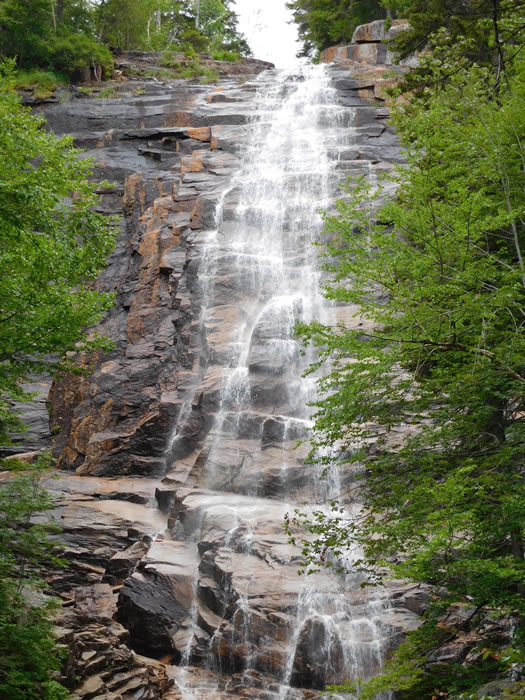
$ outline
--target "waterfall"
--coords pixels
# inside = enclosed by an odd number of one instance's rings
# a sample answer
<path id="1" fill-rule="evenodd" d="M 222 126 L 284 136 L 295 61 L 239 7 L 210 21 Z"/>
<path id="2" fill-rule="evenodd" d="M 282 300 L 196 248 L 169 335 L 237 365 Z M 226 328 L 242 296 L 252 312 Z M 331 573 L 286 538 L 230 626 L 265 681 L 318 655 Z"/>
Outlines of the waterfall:
<path id="1" fill-rule="evenodd" d="M 304 371 L 315 358 L 311 352 L 303 354 L 293 334 L 298 320 L 336 323 L 341 311 L 322 297 L 316 247 L 323 226 L 319 210 L 329 208 L 346 173 L 338 154 L 355 141 L 354 109 L 341 105 L 324 66 L 303 66 L 277 73 L 267 72 L 256 81 L 249 136 L 238 172 L 219 197 L 215 229 L 207 231 L 199 273 L 203 348 L 199 361 L 201 381 L 194 397 L 184 404 L 180 422 L 192 421 L 194 413 L 200 415 L 203 437 L 199 450 L 174 450 L 171 468 L 179 480 L 170 536 L 186 551 L 191 548 L 196 562 L 186 582 L 187 616 L 174 622 L 174 644 L 179 651 L 181 667 L 175 678 L 182 698 L 221 697 L 302 698 L 305 688 L 322 689 L 325 684 L 371 675 L 380 667 L 389 632 L 384 620 L 389 603 L 383 598 L 374 599 L 360 588 L 362 577 L 322 574 L 298 577 L 300 556 L 283 533 L 283 516 L 305 502 L 321 506 L 338 495 L 341 487 L 338 474 L 323 483 L 305 461 L 306 445 L 296 449 L 296 440 L 305 436 L 311 419 L 309 404 L 315 397 L 315 378 L 303 378 Z M 180 425 L 170 444 L 180 446 Z"/>

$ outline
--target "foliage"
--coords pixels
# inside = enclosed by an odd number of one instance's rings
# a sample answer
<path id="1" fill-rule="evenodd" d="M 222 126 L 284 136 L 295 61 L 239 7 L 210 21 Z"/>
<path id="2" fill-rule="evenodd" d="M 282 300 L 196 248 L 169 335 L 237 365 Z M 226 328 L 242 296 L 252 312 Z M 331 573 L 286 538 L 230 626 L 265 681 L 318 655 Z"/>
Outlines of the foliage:
<path id="1" fill-rule="evenodd" d="M 215 50 L 211 52 L 211 55 L 214 60 L 220 61 L 237 62 L 241 60 L 241 55 L 236 51 Z"/>
<path id="2" fill-rule="evenodd" d="M 160 65 L 167 68 L 180 69 L 181 65 L 180 61 L 176 60 L 173 52 L 169 50 L 164 52 L 162 56 L 160 61 Z"/>
<path id="3" fill-rule="evenodd" d="M 410 24 L 410 30 L 399 33 L 390 43 L 390 48 L 397 53 L 400 60 L 419 52 L 423 52 L 419 57 L 419 65 L 406 76 L 401 87 L 404 92 L 421 93 L 431 79 L 446 84 L 452 74 L 469 68 L 473 62 L 493 69 L 490 77 L 497 91 L 503 82 L 508 89 L 508 77 L 515 59 L 519 56 L 525 40 L 525 23 L 523 19 L 524 0 L 471 0 L 467 3 L 459 3 L 454 0 L 410 0 L 407 7 L 406 16 Z M 436 75 L 431 67 L 436 59 L 442 60 L 442 70 Z"/>
<path id="4" fill-rule="evenodd" d="M 429 38 L 440 29 L 446 29 L 452 46 L 459 38 L 473 38 L 467 58 L 478 63 L 489 63 L 496 66 L 500 59 L 499 52 L 507 50 L 511 56 L 523 42 L 523 33 L 525 26 L 522 15 L 524 5 L 523 0 L 470 0 L 464 3 L 459 3 L 454 0 L 410 0 L 405 10 L 412 29 L 399 36 L 394 43 L 402 58 L 422 49 L 428 42 Z"/>
<path id="5" fill-rule="evenodd" d="M 201 0 L 201 21 L 199 29 L 209 40 L 209 45 L 208 49 L 210 52 L 219 51 L 234 52 L 242 56 L 247 56 L 251 55 L 251 50 L 244 36 L 239 33 L 237 26 L 237 17 L 235 13 L 231 8 L 234 0 Z"/>
<path id="6" fill-rule="evenodd" d="M 384 17 L 384 10 L 379 0 L 291 0 L 286 4 L 292 11 L 294 19 L 298 25 L 299 35 L 303 42 L 303 55 L 309 55 L 338 43 L 350 43 L 353 32 L 358 25 Z"/>
<path id="7" fill-rule="evenodd" d="M 65 0 L 60 4 L 62 8 L 61 15 L 57 17 L 55 3 L 45 0 L 5 0 L 0 6 L 0 53 L 5 56 L 16 58 L 18 66 L 22 68 L 38 67 L 51 69 L 66 74 L 71 78 L 76 77 L 94 64 L 98 64 L 108 71 L 112 64 L 111 53 L 95 38 L 91 4 L 83 0 Z"/>
<path id="8" fill-rule="evenodd" d="M 109 47 L 113 49 L 164 50 L 169 48 L 182 51 L 190 58 L 196 58 L 199 52 L 216 51 L 249 55 L 250 49 L 244 37 L 238 32 L 236 15 L 230 7 L 231 0 L 201 0 L 199 29 L 195 27 L 195 0 L 105 0 L 95 3 L 85 0 L 4 0 L 0 5 L 0 54 L 17 59 L 17 67 L 25 69 L 40 68 L 63 73 L 73 80 L 80 80 L 88 69 L 101 66 L 106 77 L 110 73 L 113 61 Z"/>
<path id="9" fill-rule="evenodd" d="M 218 76 L 217 72 L 203 65 L 198 57 L 189 59 L 185 56 L 183 59 L 180 55 L 178 61 L 172 51 L 165 51 L 159 64 L 164 68 L 146 72 L 145 77 L 155 77 L 158 79 L 198 79 L 205 83 L 213 82 L 217 80 Z"/>
<path id="10" fill-rule="evenodd" d="M 181 43 L 181 47 L 183 51 L 188 57 L 195 58 L 197 54 L 206 51 L 208 44 L 208 38 L 195 29 L 194 28 L 190 28 L 181 33 L 179 38 Z"/>
<path id="11" fill-rule="evenodd" d="M 103 77 L 110 77 L 113 64 L 113 58 L 111 53 L 104 45 L 85 34 L 70 34 L 58 35 L 49 42 L 49 64 L 57 70 L 66 71 L 73 79 L 82 77 L 83 72 L 94 66 L 101 66 L 103 73 Z"/>
<path id="12" fill-rule="evenodd" d="M 432 697 L 445 697 L 474 690 L 488 681 L 498 673 L 505 670 L 505 664 L 492 655 L 488 655 L 479 663 L 466 667 L 456 663 L 445 663 L 433 664 L 431 674 L 426 672 L 427 657 L 437 648 L 453 639 L 455 633 L 435 626 L 436 619 L 425 623 L 417 630 L 408 633 L 406 641 L 401 644 L 384 666 L 380 674 L 366 682 L 356 681 L 339 686 L 331 686 L 328 690 L 357 693 L 361 700 L 373 700 L 382 693 L 394 689 L 401 700 L 419 700 Z"/>
<path id="13" fill-rule="evenodd" d="M 499 72 L 504 74 L 507 61 L 512 61 L 524 43 L 523 0 L 470 0 L 464 3 L 453 0 L 289 0 L 287 4 L 299 26 L 299 34 L 303 42 L 305 55 L 309 55 L 338 43 L 349 43 L 355 26 L 385 17 L 385 11 L 389 17 L 402 17 L 409 20 L 411 30 L 402 32 L 392 41 L 391 46 L 402 59 L 423 50 L 438 30 L 446 30 L 440 37 L 440 49 L 451 49 L 461 40 L 463 48 L 459 65 L 451 64 L 450 70 L 454 71 L 475 62 L 499 67 Z M 421 82 L 423 74 L 428 81 L 428 71 L 417 70 L 408 77 L 412 82 L 409 87 Z"/>
<path id="14" fill-rule="evenodd" d="M 111 86 L 107 86 L 99 90 L 96 96 L 99 99 L 103 99 L 113 97 L 116 93 L 116 92 L 115 88 Z"/>
<path id="15" fill-rule="evenodd" d="M 13 84 L 16 89 L 27 88 L 32 88 L 35 97 L 40 98 L 50 96 L 58 86 L 63 86 L 67 85 L 67 81 L 66 77 L 51 71 L 43 71 L 37 68 L 26 70 L 19 70 L 14 73 L 13 80 Z"/>
<path id="16" fill-rule="evenodd" d="M 19 66 L 24 68 L 34 66 L 45 67 L 48 56 L 48 50 L 46 39 L 51 29 L 50 5 L 48 0 L 29 0 L 25 3 L 18 0 L 6 0 L 0 4 L 0 54 L 9 57 L 16 57 Z"/>
<path id="17" fill-rule="evenodd" d="M 84 337 L 84 329 L 98 321 L 112 303 L 111 295 L 99 293 L 89 284 L 104 264 L 114 242 L 114 226 L 110 220 L 94 211 L 96 199 L 89 182 L 90 162 L 80 159 L 69 138 L 59 139 L 44 130 L 44 120 L 21 106 L 18 97 L 10 88 L 8 76 L 4 75 L 0 83 L 0 156 L 3 166 L 0 175 L 0 231 L 2 238 L 0 253 L 0 440 L 4 445 L 8 437 L 5 423 L 10 421 L 8 399 L 23 400 L 20 382 L 32 372 L 58 371 L 72 365 L 64 356 L 67 352 L 79 348 L 94 349 L 106 346 L 104 339 L 93 337 L 89 340 Z"/>
<path id="18" fill-rule="evenodd" d="M 54 553 L 54 543 L 49 537 L 58 530 L 53 520 L 34 517 L 53 508 L 55 504 L 49 494 L 42 486 L 42 481 L 50 464 L 49 456 L 43 455 L 32 467 L 21 472 L 0 489 L 0 696 L 6 700 L 61 700 L 69 697 L 66 689 L 52 678 L 52 673 L 60 668 L 60 659 L 53 636 L 50 616 L 54 605 L 41 594 L 46 585 L 37 574 L 38 567 L 45 561 L 61 566 L 61 561 Z M 23 465 L 14 463 L 18 469 Z M 13 468 L 13 460 L 8 461 Z"/>
<path id="19" fill-rule="evenodd" d="M 181 69 L 179 72 L 178 77 L 185 79 L 201 78 L 204 83 L 210 83 L 216 81 L 218 77 L 217 73 L 213 70 L 205 67 L 198 61 L 192 61 Z"/>
<path id="20" fill-rule="evenodd" d="M 249 54 L 249 48 L 244 38 L 238 33 L 236 14 L 229 8 L 230 0 L 201 0 L 199 28 L 195 28 L 195 2 L 191 0 L 105 0 L 96 8 L 96 19 L 100 34 L 107 45 L 127 49 L 138 49 L 161 50 L 166 49 L 189 50 L 192 46 L 195 54 L 209 50 L 221 49 L 229 51 L 237 51 L 244 55 Z"/>
<path id="21" fill-rule="evenodd" d="M 384 7 L 388 14 L 389 18 L 395 16 L 399 18 L 406 18 L 409 11 L 413 3 L 413 0 L 381 0 L 381 5 Z"/>
<path id="22" fill-rule="evenodd" d="M 323 291 L 329 300 L 359 305 L 359 314 L 370 325 L 355 329 L 311 323 L 298 329 L 305 340 L 320 347 L 321 359 L 312 372 L 330 358 L 333 366 L 320 381 L 322 396 L 316 403 L 311 459 L 328 469 L 354 469 L 355 485 L 350 490 L 362 509 L 353 518 L 344 506 L 333 503 L 333 517 L 322 511 L 306 520 L 316 538 L 303 543 L 307 570 L 323 564 L 345 568 L 344 553 L 358 545 L 363 555 L 353 566 L 368 571 L 373 582 L 381 582 L 387 569 L 397 577 L 447 588 L 448 602 L 457 601 L 473 608 L 496 608 L 501 615 L 525 616 L 525 562 L 523 557 L 523 526 L 525 521 L 523 446 L 525 444 L 525 187 L 523 144 L 525 140 L 525 71 L 522 61 L 508 75 L 510 89 L 494 93 L 493 73 L 476 65 L 440 81 L 444 68 L 442 60 L 429 61 L 430 87 L 424 93 L 425 101 L 416 100 L 397 107 L 393 120 L 407 150 L 407 166 L 400 167 L 386 184 L 374 187 L 363 181 L 352 183 L 347 198 L 337 204 L 337 216 L 326 216 L 326 242 L 323 244 L 323 266 L 329 275 Z M 389 686 L 406 691 L 421 682 L 415 668 L 422 668 L 412 650 L 405 646 L 387 672 Z M 417 667 L 401 667 L 413 654 Z M 395 199 L 384 195 L 398 190 Z"/>

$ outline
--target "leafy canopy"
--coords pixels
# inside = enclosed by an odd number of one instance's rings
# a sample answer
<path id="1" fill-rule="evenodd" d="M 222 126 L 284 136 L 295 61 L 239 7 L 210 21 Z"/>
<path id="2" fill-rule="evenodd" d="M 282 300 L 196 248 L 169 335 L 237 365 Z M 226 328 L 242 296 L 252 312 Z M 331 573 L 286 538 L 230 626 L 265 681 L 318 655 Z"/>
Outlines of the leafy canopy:
<path id="1" fill-rule="evenodd" d="M 358 565 L 379 582 L 388 570 L 398 577 L 448 589 L 446 603 L 498 610 L 501 615 L 525 616 L 525 562 L 523 557 L 525 408 L 525 204 L 524 200 L 525 66 L 520 60 L 509 77 L 509 88 L 494 94 L 493 72 L 477 65 L 441 80 L 448 67 L 438 58 L 427 62 L 432 78 L 423 99 L 396 107 L 393 121 L 407 150 L 407 164 L 376 188 L 362 181 L 351 184 L 347 198 L 337 203 L 337 216 L 327 216 L 322 261 L 329 278 L 323 288 L 327 299 L 357 305 L 364 325 L 327 327 L 317 322 L 299 327 L 301 336 L 318 347 L 322 357 L 312 371 L 329 359 L 332 364 L 320 381 L 322 395 L 316 406 L 311 459 L 327 468 L 353 470 L 354 482 L 349 494 L 362 506 L 359 517 L 349 517 L 346 505 L 334 505 L 333 518 L 321 511 L 305 523 L 317 539 L 303 542 L 306 569 L 313 570 L 324 563 L 344 568 L 344 554 L 357 544 L 363 553 Z M 433 621 L 423 628 L 428 644 L 417 641 L 418 652 L 393 658 L 386 686 L 409 693 L 401 697 L 426 698 L 418 685 L 432 642 Z"/>
<path id="2" fill-rule="evenodd" d="M 113 59 L 110 49 L 143 50 L 184 49 L 191 45 L 196 51 L 233 52 L 239 56 L 250 54 L 249 46 L 237 27 L 237 17 L 231 6 L 234 0 L 201 0 L 199 29 L 195 28 L 195 0 L 102 0 L 98 3 L 87 0 L 3 0 L 0 4 L 0 54 L 16 59 L 18 67 L 24 69 L 39 68 L 53 71 L 72 80 L 80 80 L 96 66 L 102 67 L 103 74 L 108 75 L 113 67 Z"/>
<path id="3" fill-rule="evenodd" d="M 391 42 L 390 46 L 401 59 L 430 48 L 433 56 L 442 58 L 442 69 L 436 76 L 423 57 L 418 68 L 408 74 L 404 90 L 412 90 L 424 87 L 433 79 L 445 84 L 451 75 L 459 71 L 468 70 L 472 63 L 489 67 L 491 72 L 488 78 L 497 88 L 503 82 L 508 90 L 508 80 L 514 59 L 519 58 L 525 39 L 524 0 L 470 0 L 464 3 L 453 0 L 408 0 L 406 16 L 410 24 L 410 30 L 399 33 Z"/>
<path id="4" fill-rule="evenodd" d="M 69 366 L 68 360 L 61 358 L 80 344 L 89 350 L 104 346 L 104 341 L 96 337 L 85 339 L 85 329 L 99 320 L 112 303 L 111 295 L 98 292 L 91 283 L 103 266 L 113 246 L 115 232 L 113 222 L 94 210 L 97 200 L 90 182 L 90 163 L 79 158 L 69 138 L 59 139 L 44 130 L 44 121 L 21 106 L 4 67 L 4 74 L 0 81 L 0 226 L 0 440 L 5 445 L 7 427 L 11 419 L 9 400 L 24 398 L 19 383 L 31 373 L 45 371 L 55 372 Z"/>
<path id="5" fill-rule="evenodd" d="M 298 25 L 299 35 L 303 42 L 303 55 L 309 55 L 338 43 L 350 43 L 353 32 L 358 25 L 384 17 L 385 13 L 381 6 L 380 0 L 291 0 L 286 4 L 292 11 L 294 20 Z"/>
<path id="6" fill-rule="evenodd" d="M 4 0 L 0 5 L 0 54 L 7 57 L 16 58 L 18 66 L 24 68 L 38 67 L 52 69 L 71 78 L 81 77 L 82 73 L 95 64 L 101 65 L 105 71 L 109 71 L 113 64 L 111 53 L 96 37 L 92 4 L 86 0 Z"/>
<path id="7" fill-rule="evenodd" d="M 245 39 L 238 31 L 236 14 L 231 8 L 231 0 L 200 0 L 199 28 L 195 28 L 195 13 L 196 5 L 194 0 L 104 0 L 96 9 L 95 16 L 99 33 L 107 45 L 127 49 L 174 49 L 179 45 L 192 44 L 197 52 L 218 50 L 235 51 L 243 55 L 249 55 L 250 51 Z"/>

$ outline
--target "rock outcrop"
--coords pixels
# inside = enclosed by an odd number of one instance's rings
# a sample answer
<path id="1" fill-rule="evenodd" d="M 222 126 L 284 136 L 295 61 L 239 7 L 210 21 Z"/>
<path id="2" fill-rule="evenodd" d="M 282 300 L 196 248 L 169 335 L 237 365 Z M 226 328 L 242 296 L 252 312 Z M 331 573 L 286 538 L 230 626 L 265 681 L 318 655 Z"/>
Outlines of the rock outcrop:
<path id="1" fill-rule="evenodd" d="M 350 71 L 354 85 L 353 89 L 358 96 L 373 102 L 383 102 L 387 97 L 386 90 L 393 88 L 405 72 L 411 67 L 418 65 L 416 57 L 397 62 L 395 54 L 388 48 L 388 41 L 409 27 L 407 20 L 392 20 L 391 26 L 387 28 L 385 20 L 379 20 L 357 27 L 353 35 L 350 45 L 339 45 L 327 48 L 321 54 L 320 58 L 321 62 L 340 66 Z"/>

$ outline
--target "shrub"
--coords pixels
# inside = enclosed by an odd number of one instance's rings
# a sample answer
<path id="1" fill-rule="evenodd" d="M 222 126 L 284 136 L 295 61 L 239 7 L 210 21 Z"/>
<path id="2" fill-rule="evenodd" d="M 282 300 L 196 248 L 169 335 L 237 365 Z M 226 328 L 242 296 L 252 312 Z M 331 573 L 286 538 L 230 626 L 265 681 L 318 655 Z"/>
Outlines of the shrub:
<path id="1" fill-rule="evenodd" d="M 115 95 L 116 91 L 114 87 L 108 86 L 101 89 L 96 96 L 99 99 L 109 98 Z"/>
<path id="2" fill-rule="evenodd" d="M 181 68 L 180 62 L 176 60 L 173 51 L 168 50 L 163 53 L 160 62 L 161 67 L 177 69 Z"/>
<path id="3" fill-rule="evenodd" d="M 187 29 L 180 35 L 179 39 L 183 47 L 191 46 L 196 54 L 207 50 L 209 43 L 209 39 L 194 28 Z"/>
<path id="4" fill-rule="evenodd" d="M 53 566 L 63 565 L 54 553 L 55 543 L 51 537 L 59 531 L 51 518 L 34 522 L 34 516 L 50 510 L 55 506 L 54 500 L 41 483 L 51 465 L 50 455 L 42 455 L 31 468 L 15 460 L 9 460 L 1 466 L 19 472 L 0 488 L 0 696 L 5 700 L 64 700 L 70 696 L 64 687 L 51 678 L 60 667 L 60 656 L 54 637 L 51 616 L 54 606 L 52 601 L 41 593 L 47 587 L 37 571 L 47 561 Z"/>
<path id="5" fill-rule="evenodd" d="M 220 49 L 212 51 L 211 55 L 214 60 L 223 61 L 237 62 L 241 60 L 241 56 L 239 52 L 235 51 L 230 51 Z"/>
<path id="6" fill-rule="evenodd" d="M 107 77 L 110 73 L 113 65 L 113 57 L 108 48 L 94 39 L 84 34 L 67 34 L 55 37 L 50 43 L 49 62 L 53 68 L 62 72 L 77 80 L 82 78 L 84 72 L 94 66 L 101 66 L 103 71 L 103 77 Z"/>

